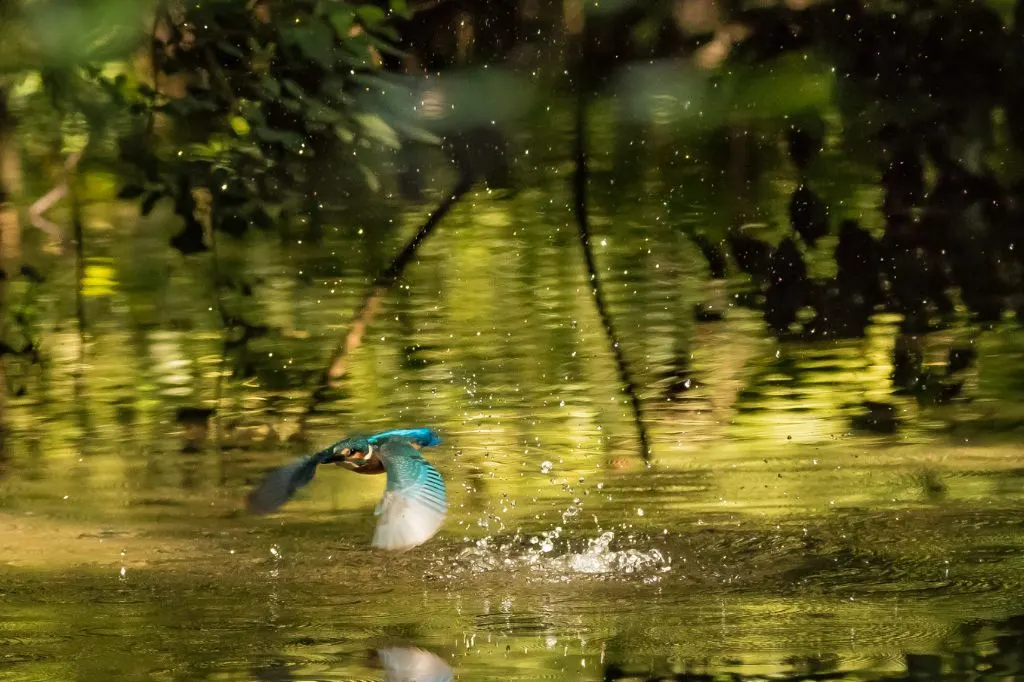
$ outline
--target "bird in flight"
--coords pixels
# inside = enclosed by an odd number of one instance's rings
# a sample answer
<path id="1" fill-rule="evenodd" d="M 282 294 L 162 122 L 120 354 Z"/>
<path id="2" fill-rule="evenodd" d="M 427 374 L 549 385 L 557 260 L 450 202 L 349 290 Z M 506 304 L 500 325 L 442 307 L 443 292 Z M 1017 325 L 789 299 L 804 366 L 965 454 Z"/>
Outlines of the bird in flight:
<path id="1" fill-rule="evenodd" d="M 384 493 L 375 510 L 378 519 L 372 542 L 372 547 L 394 551 L 406 551 L 424 543 L 436 534 L 444 523 L 448 506 L 445 485 L 440 473 L 421 455 L 420 449 L 440 445 L 441 439 L 432 428 L 414 428 L 387 431 L 369 436 L 350 436 L 318 452 L 304 456 L 286 465 L 270 471 L 248 497 L 248 508 L 251 513 L 266 514 L 275 511 L 292 498 L 298 490 L 312 482 L 319 465 L 333 463 L 360 474 L 386 474 L 387 480 Z"/>

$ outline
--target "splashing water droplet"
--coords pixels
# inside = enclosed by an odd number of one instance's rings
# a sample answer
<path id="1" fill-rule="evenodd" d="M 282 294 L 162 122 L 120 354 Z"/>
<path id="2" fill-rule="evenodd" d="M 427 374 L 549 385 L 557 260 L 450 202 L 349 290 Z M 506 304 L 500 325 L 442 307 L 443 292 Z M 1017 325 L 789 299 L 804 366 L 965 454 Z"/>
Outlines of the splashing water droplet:
<path id="1" fill-rule="evenodd" d="M 552 462 L 545 460 L 541 465 L 541 473 L 547 474 L 551 472 L 553 468 Z"/>

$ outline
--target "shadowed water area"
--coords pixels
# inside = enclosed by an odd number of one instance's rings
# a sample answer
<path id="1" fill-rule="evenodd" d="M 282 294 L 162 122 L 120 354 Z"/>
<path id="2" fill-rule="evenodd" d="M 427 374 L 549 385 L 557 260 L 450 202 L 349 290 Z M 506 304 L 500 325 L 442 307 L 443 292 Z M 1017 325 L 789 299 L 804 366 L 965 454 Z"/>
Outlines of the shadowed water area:
<path id="1" fill-rule="evenodd" d="M 936 653 L 967 677 L 1019 675 L 1024 587 L 1024 469 L 1021 458 L 1022 333 L 1009 324 L 978 335 L 939 331 L 922 338 L 928 362 L 944 363 L 950 342 L 973 339 L 979 355 L 957 404 L 930 408 L 893 393 L 889 378 L 899 318 L 878 314 L 863 339 L 782 344 L 766 333 L 759 314 L 734 304 L 747 285 L 741 275 L 713 281 L 682 229 L 696 226 L 713 233 L 738 220 L 769 236 L 784 215 L 796 179 L 776 152 L 758 151 L 760 168 L 745 179 L 672 154 L 614 176 L 615 152 L 594 155 L 593 240 L 610 305 L 640 387 L 655 454 L 650 470 L 639 459 L 629 410 L 592 303 L 569 209 L 568 166 L 544 163 L 542 143 L 531 158 L 549 177 L 518 193 L 475 191 L 455 207 L 384 302 L 341 383 L 311 418 L 304 442 L 293 437 L 313 383 L 368 285 L 438 200 L 439 191 L 415 209 L 385 199 L 371 209 L 330 213 L 321 243 L 249 235 L 247 249 L 224 241 L 221 274 L 257 277 L 254 296 L 228 301 L 275 330 L 226 360 L 209 259 L 184 258 L 166 246 L 174 227 L 160 210 L 140 221 L 133 207 L 91 205 L 85 278 L 86 346 L 81 349 L 75 325 L 72 257 L 54 255 L 27 232 L 20 255 L 49 275 L 32 298 L 48 361 L 42 369 L 9 366 L 7 382 L 25 394 L 7 399 L 0 420 L 0 679 L 380 680 L 387 647 L 416 647 L 444 659 L 458 679 L 599 680 L 610 665 L 642 675 L 697 674 L 817 678 L 902 672 L 906 653 Z M 445 443 L 426 453 L 447 481 L 452 513 L 440 535 L 399 557 L 372 552 L 368 545 L 383 481 L 330 467 L 276 515 L 258 518 L 243 513 L 245 496 L 265 470 L 347 434 L 421 425 L 437 428 Z M 877 223 L 871 167 L 859 167 L 839 149 L 824 162 L 818 184 L 841 214 Z M 902 422 L 891 434 L 857 429 L 864 400 L 892 401 Z M 207 428 L 175 417 L 180 407 L 219 407 Z M 724 311 L 724 321 L 696 322 L 692 308 L 701 302 Z M 611 150 L 630 146 L 601 128 L 596 143 Z"/>

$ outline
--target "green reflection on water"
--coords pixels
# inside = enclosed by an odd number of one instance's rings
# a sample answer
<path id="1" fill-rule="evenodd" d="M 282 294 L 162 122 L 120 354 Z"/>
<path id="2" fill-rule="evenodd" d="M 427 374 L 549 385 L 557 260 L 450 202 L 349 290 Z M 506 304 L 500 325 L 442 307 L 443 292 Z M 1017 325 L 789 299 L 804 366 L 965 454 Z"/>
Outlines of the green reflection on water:
<path id="1" fill-rule="evenodd" d="M 140 221 L 116 212 L 90 238 L 86 309 L 92 333 L 81 366 L 69 267 L 53 256 L 32 253 L 50 274 L 40 299 L 48 367 L 23 377 L 28 393 L 4 405 L 0 474 L 0 548 L 4 659 L 15 677 L 39 679 L 235 679 L 288 672 L 299 680 L 376 675 L 367 652 L 398 641 L 442 654 L 465 679 L 599 679 L 602 659 L 663 670 L 696 662 L 749 675 L 784 672 L 789 657 L 835 656 L 842 671 L 897 668 L 904 650 L 937 650 L 963 620 L 1012 614 L 1021 599 L 1023 478 L 1019 455 L 1020 332 L 1000 329 L 983 337 L 969 404 L 929 409 L 890 394 L 889 375 L 896 322 L 881 315 L 864 340 L 783 346 L 766 336 L 756 314 L 731 306 L 723 323 L 696 324 L 690 311 L 698 300 L 729 306 L 743 281 L 709 282 L 682 229 L 697 226 L 716 234 L 736 220 L 782 224 L 793 176 L 769 148 L 760 152 L 766 170 L 743 202 L 710 165 L 668 168 L 624 189 L 612 173 L 595 176 L 594 237 L 612 308 L 643 391 L 654 440 L 656 467 L 647 472 L 635 462 L 632 426 L 591 302 L 561 181 L 508 198 L 479 191 L 452 212 L 375 320 L 342 388 L 311 422 L 314 446 L 353 430 L 424 424 L 440 428 L 447 441 L 432 457 L 449 483 L 453 512 L 445 530 L 427 546 L 400 559 L 375 556 L 366 547 L 382 482 L 329 471 L 278 516 L 256 520 L 239 514 L 244 494 L 264 469 L 286 460 L 304 446 L 289 444 L 310 378 L 318 372 L 368 283 L 427 210 L 401 212 L 388 203 L 376 215 L 340 220 L 322 244 L 287 244 L 253 235 L 245 247 L 224 245 L 224 271 L 261 277 L 253 297 L 230 302 L 281 331 L 254 342 L 247 358 L 253 377 L 224 380 L 219 436 L 174 423 L 175 406 L 214 404 L 223 340 L 208 260 L 181 258 L 166 247 L 166 215 Z M 857 210 L 874 210 L 868 169 L 835 163 L 822 189 Z M 911 419 L 893 435 L 854 434 L 850 420 L 864 400 L 892 399 Z"/>

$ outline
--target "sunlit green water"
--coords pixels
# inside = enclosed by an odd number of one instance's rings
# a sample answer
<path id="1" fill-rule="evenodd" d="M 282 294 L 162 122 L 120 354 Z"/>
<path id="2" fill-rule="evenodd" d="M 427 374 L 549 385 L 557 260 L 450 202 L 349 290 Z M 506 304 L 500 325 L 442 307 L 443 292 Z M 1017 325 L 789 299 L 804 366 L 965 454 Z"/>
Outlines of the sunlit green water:
<path id="1" fill-rule="evenodd" d="M 550 171 L 547 186 L 506 197 L 480 190 L 453 212 L 375 319 L 345 382 L 310 422 L 310 448 L 358 429 L 434 425 L 447 439 L 431 456 L 447 480 L 454 509 L 443 532 L 424 547 L 398 558 L 368 551 L 380 481 L 329 470 L 280 514 L 264 519 L 241 514 L 245 493 L 262 472 L 307 447 L 288 443 L 317 374 L 372 277 L 430 207 L 338 215 L 321 245 L 252 238 L 247 250 L 222 242 L 222 273 L 261 277 L 252 299 L 227 301 L 279 330 L 251 345 L 252 377 L 224 379 L 217 403 L 222 341 L 208 257 L 182 258 L 168 249 L 166 215 L 138 222 L 132 213 L 96 206 L 89 217 L 88 342 L 81 350 L 75 328 L 71 257 L 46 255 L 27 238 L 22 255 L 51 276 L 35 301 L 48 364 L 42 371 L 8 366 L 8 382 L 28 392 L 3 406 L 0 457 L 0 675 L 12 679 L 380 679 L 371 651 L 393 644 L 421 647 L 445 658 L 460 679 L 599 679 L 606 662 L 658 673 L 692 668 L 749 675 L 789 672 L 811 657 L 838 671 L 901 670 L 903 653 L 955 649 L 964 622 L 1019 614 L 1024 593 L 1024 484 L 1016 394 L 1024 379 L 1020 333 L 1007 328 L 986 332 L 961 405 L 926 409 L 890 395 L 889 374 L 896 321 L 881 315 L 865 340 L 784 346 L 765 335 L 757 314 L 729 306 L 725 322 L 695 323 L 691 307 L 700 300 L 727 306 L 744 281 L 712 282 L 680 229 L 694 224 L 713 232 L 734 221 L 782 222 L 793 177 L 771 157 L 755 185 L 734 181 L 682 163 L 623 187 L 599 172 L 595 181 L 595 243 L 623 343 L 641 384 L 656 455 L 651 471 L 637 462 L 631 419 L 586 286 L 561 172 Z M 877 197 L 860 181 L 869 171 L 839 164 L 820 169 L 824 191 L 870 225 Z M 895 399 L 910 422 L 895 435 L 855 434 L 849 421 L 863 399 Z M 176 406 L 219 404 L 221 434 L 204 440 L 173 420 Z M 940 361 L 955 334 L 942 331 L 925 341 Z"/>

